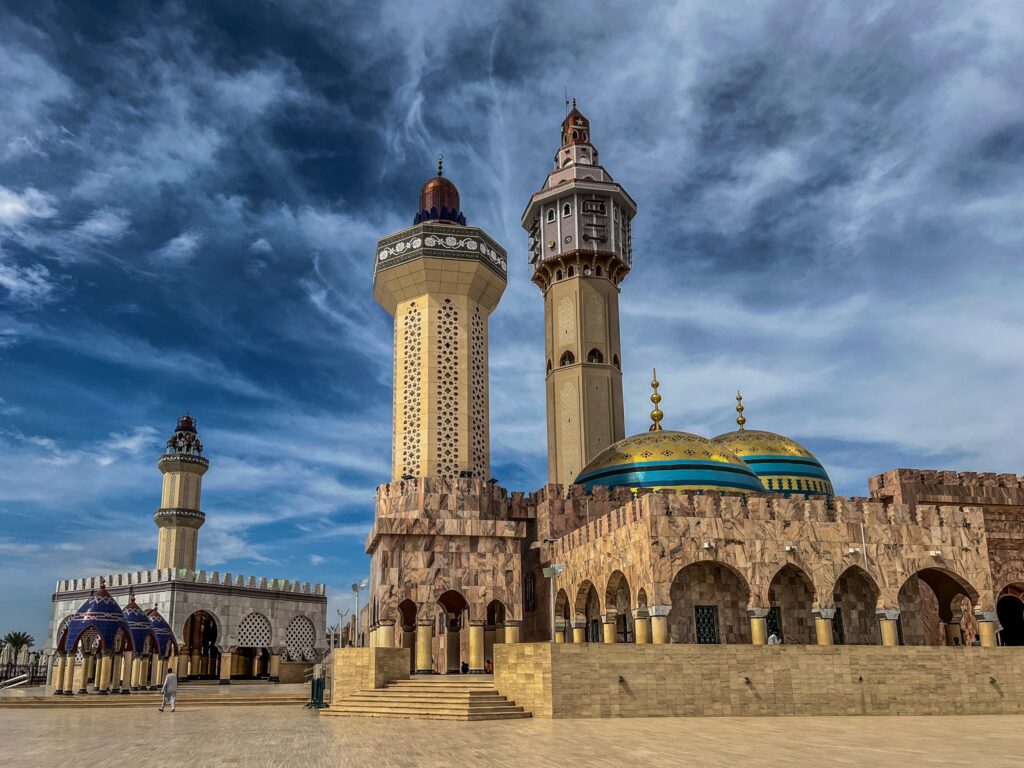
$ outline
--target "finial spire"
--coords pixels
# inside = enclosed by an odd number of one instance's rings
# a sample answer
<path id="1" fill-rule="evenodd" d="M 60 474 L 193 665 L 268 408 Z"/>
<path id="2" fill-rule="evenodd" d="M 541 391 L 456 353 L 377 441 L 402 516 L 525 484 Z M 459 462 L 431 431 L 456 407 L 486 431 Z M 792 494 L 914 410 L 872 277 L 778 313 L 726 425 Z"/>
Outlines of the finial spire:
<path id="1" fill-rule="evenodd" d="M 654 408 L 650 414 L 652 421 L 649 431 L 661 431 L 662 428 L 660 423 L 664 415 L 658 406 L 662 399 L 658 391 L 660 384 L 657 378 L 656 369 L 652 369 L 652 379 L 651 384 L 653 392 L 649 400 L 654 404 Z"/>
<path id="2" fill-rule="evenodd" d="M 737 403 L 736 408 L 738 415 L 736 421 L 739 427 L 739 431 L 743 431 L 746 420 L 743 414 L 744 409 L 741 392 L 738 389 L 736 399 Z"/>
<path id="3" fill-rule="evenodd" d="M 443 176 L 443 154 L 439 154 L 438 157 L 437 175 L 440 177 Z"/>

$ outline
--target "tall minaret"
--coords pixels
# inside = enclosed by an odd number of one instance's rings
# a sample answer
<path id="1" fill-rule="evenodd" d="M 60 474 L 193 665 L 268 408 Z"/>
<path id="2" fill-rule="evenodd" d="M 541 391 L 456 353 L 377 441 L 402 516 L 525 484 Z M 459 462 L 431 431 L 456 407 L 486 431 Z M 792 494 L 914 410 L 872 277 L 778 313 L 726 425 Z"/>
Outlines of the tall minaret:
<path id="1" fill-rule="evenodd" d="M 198 437 L 194 419 L 187 414 L 178 419 L 174 434 L 167 442 L 166 450 L 157 463 L 163 477 L 161 506 L 153 516 L 159 529 L 157 563 L 158 570 L 166 568 L 195 570 L 197 553 L 198 532 L 205 520 L 205 515 L 200 509 L 202 479 L 209 466 L 208 460 L 202 455 L 203 447 Z"/>
<path id="2" fill-rule="evenodd" d="M 439 160 L 437 175 L 424 184 L 413 226 L 378 240 L 373 289 L 376 300 L 394 317 L 393 480 L 409 477 L 489 477 L 488 320 L 506 287 L 506 251 L 479 228 L 467 226 L 455 185 L 445 177 Z"/>
<path id="3" fill-rule="evenodd" d="M 638 208 L 630 196 L 598 163 L 598 152 L 590 142 L 590 123 L 576 107 L 575 101 L 561 128 L 561 145 L 555 156 L 553 168 L 540 191 L 532 196 L 522 218 L 522 226 L 528 231 L 532 279 L 544 295 L 549 482 L 569 484 L 595 455 L 624 436 L 618 287 L 631 268 L 631 221 Z"/>

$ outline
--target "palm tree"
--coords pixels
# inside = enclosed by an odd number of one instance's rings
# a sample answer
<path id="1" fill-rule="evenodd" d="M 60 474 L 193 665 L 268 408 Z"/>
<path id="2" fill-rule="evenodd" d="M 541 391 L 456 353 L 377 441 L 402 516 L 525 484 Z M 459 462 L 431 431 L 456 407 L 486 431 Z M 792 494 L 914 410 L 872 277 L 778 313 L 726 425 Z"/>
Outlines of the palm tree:
<path id="1" fill-rule="evenodd" d="M 22 647 L 26 646 L 31 648 L 35 641 L 34 637 L 25 632 L 15 631 L 7 633 L 0 641 L 4 646 L 10 646 L 12 649 L 12 658 L 16 658 Z"/>

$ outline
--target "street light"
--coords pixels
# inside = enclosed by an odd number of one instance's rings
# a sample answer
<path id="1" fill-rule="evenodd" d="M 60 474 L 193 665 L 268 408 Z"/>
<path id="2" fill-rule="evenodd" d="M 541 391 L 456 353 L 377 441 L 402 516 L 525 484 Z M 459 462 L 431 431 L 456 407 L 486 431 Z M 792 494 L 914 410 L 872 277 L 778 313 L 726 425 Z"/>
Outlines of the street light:
<path id="1" fill-rule="evenodd" d="M 555 589 L 557 575 L 565 571 L 565 565 L 560 563 L 556 563 L 543 569 L 543 575 L 549 579 L 550 587 L 550 606 L 551 628 L 551 642 L 555 643 L 555 611 L 556 593 Z"/>
<path id="2" fill-rule="evenodd" d="M 356 596 L 355 628 L 356 640 L 355 646 L 361 647 L 360 628 L 360 591 L 367 587 L 368 582 L 365 578 L 362 582 L 354 583 L 352 585 L 352 589 Z"/>
<path id="3" fill-rule="evenodd" d="M 351 611 L 347 608 L 344 612 L 340 609 L 335 609 L 339 618 L 339 626 L 337 642 L 337 647 L 342 647 L 345 620 L 345 616 Z"/>

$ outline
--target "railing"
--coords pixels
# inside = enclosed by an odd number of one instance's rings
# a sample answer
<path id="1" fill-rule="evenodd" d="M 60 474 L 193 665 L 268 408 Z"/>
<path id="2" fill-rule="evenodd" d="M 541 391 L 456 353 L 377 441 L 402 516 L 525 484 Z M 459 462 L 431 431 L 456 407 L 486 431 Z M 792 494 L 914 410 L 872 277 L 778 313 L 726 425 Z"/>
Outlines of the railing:
<path id="1" fill-rule="evenodd" d="M 34 657 L 26 664 L 11 662 L 0 666 L 0 687 L 11 687 L 22 684 L 32 685 L 45 683 L 47 674 L 47 662 L 45 657 Z M 24 683 L 14 682 L 19 677 L 25 677 Z"/>

